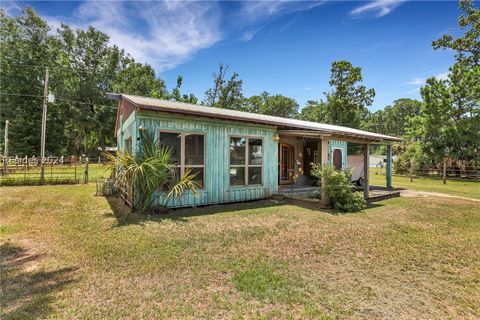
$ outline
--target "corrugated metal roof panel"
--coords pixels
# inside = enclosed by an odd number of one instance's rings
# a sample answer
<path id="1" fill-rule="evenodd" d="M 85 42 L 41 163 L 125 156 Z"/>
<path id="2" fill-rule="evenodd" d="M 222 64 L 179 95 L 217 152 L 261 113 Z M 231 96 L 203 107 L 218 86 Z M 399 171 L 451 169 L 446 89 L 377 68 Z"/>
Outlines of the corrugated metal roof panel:
<path id="1" fill-rule="evenodd" d="M 394 137 L 346 127 L 334 125 L 306 121 L 252 113 L 191 104 L 187 103 L 170 101 L 159 99 L 123 94 L 110 94 L 110 97 L 116 97 L 120 96 L 128 100 L 136 105 L 141 109 L 187 114 L 210 117 L 257 123 L 272 125 L 279 127 L 285 127 L 294 129 L 311 130 L 326 134 L 334 134 L 343 135 L 377 141 L 400 141 L 401 139 Z"/>

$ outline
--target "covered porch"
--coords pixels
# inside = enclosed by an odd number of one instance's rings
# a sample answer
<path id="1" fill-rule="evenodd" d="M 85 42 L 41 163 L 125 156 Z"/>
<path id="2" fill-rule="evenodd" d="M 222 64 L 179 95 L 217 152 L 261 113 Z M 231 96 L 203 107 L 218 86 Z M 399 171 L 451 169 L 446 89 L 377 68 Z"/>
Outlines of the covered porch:
<path id="1" fill-rule="evenodd" d="M 369 139 L 352 136 L 320 133 L 316 131 L 300 130 L 278 130 L 278 194 L 286 196 L 314 196 L 320 194 L 321 204 L 328 204 L 328 198 L 319 186 L 323 185 L 325 181 L 319 181 L 311 175 L 311 163 L 319 163 L 323 166 L 330 165 L 339 170 L 351 169 L 353 173 L 352 180 L 363 192 L 364 196 L 367 200 L 371 198 L 371 187 L 369 178 L 370 158 L 370 150 L 373 145 L 386 145 L 386 178 L 384 188 L 391 191 L 392 185 L 392 153 L 391 142 L 378 139 Z M 349 149 L 353 150 L 358 149 L 355 153 L 349 154 Z"/>

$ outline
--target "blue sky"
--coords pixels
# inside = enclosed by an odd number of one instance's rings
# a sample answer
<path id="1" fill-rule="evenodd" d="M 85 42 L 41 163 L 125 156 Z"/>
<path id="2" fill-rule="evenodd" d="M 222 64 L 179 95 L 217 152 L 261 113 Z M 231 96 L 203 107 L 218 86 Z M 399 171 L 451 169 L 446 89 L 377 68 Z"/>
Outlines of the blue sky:
<path id="1" fill-rule="evenodd" d="M 332 61 L 345 59 L 362 68 L 365 86 L 376 88 L 376 99 L 370 110 L 375 111 L 402 97 L 419 98 L 419 88 L 429 76 L 445 77 L 453 60 L 453 52 L 433 50 L 430 43 L 456 26 L 459 9 L 456 1 L 385 1 L 312 1 L 300 2 L 292 1 L 238 1 L 141 2 L 111 1 L 2 2 L 2 6 L 11 14 L 17 14 L 22 6 L 31 5 L 55 28 L 63 21 L 81 28 L 92 25 L 110 35 L 111 42 L 123 48 L 139 61 L 151 64 L 172 89 L 179 73 L 184 77 L 183 92 L 192 92 L 202 99 L 204 92 L 212 85 L 212 73 L 216 71 L 220 62 L 229 65 L 230 70 L 239 73 L 244 82 L 244 92 L 247 97 L 265 91 L 279 93 L 295 98 L 302 107 L 308 99 L 322 99 L 324 92 L 330 90 L 328 83 Z"/>

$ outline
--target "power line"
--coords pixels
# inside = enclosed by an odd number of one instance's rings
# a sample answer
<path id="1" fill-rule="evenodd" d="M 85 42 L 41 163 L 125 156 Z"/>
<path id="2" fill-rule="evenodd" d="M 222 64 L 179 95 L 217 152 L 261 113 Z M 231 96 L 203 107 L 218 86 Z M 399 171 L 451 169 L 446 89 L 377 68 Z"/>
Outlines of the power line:
<path id="1" fill-rule="evenodd" d="M 37 97 L 42 98 L 45 96 L 41 95 L 36 95 L 24 94 L 8 93 L 1 93 L 0 91 L 0 96 L 3 95 L 9 96 L 13 96 L 30 97 Z"/>
<path id="2" fill-rule="evenodd" d="M 61 97 L 55 97 L 56 100 L 58 100 L 71 103 L 75 103 L 92 106 L 103 107 L 111 107 L 116 109 L 117 107 L 118 106 L 101 104 L 96 103 L 73 100 Z M 12 96 L 29 97 L 44 98 L 44 96 L 42 95 L 32 95 L 26 94 L 6 93 L 1 93 L 0 91 L 0 96 L 4 95 L 7 96 Z"/>

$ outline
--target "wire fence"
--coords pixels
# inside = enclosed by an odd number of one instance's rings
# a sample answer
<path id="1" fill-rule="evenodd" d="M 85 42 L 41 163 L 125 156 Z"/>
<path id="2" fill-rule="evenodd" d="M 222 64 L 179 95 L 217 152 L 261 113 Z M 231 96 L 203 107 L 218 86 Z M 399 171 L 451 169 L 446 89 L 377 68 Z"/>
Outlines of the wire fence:
<path id="1" fill-rule="evenodd" d="M 21 158 L 17 157 L 1 157 L 0 178 L 0 186 L 17 185 L 65 184 L 72 184 L 87 183 L 102 178 L 107 178 L 110 174 L 110 166 L 105 158 L 90 159 L 87 157 L 76 157 L 72 156 L 66 157 L 53 157 L 55 156 L 46 157 L 43 162 L 43 178 L 42 175 L 42 166 L 41 159 L 34 156 Z"/>

